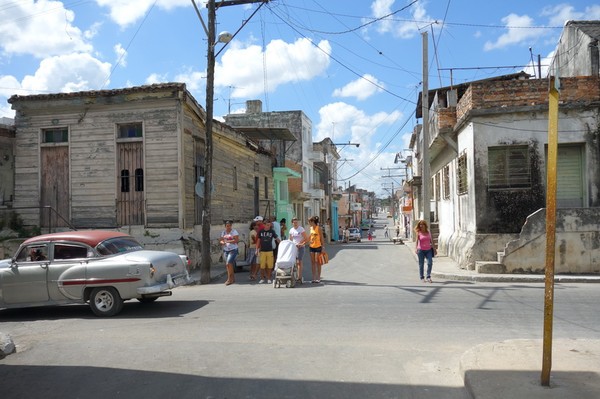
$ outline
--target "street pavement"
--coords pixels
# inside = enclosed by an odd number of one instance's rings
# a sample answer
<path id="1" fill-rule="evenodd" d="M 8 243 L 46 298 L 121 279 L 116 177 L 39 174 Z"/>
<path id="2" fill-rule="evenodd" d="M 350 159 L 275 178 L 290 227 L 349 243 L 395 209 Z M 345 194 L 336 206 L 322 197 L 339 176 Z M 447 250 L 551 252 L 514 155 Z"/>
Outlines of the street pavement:
<path id="1" fill-rule="evenodd" d="M 590 339 L 557 339 L 552 342 L 553 349 L 552 370 L 549 387 L 541 386 L 541 366 L 542 341 L 538 339 L 521 339 L 480 344 L 469 349 L 460 357 L 457 374 L 463 377 L 466 390 L 474 398 L 486 399 L 505 398 L 543 398 L 547 399 L 562 398 L 600 398 L 600 340 Z M 508 283 L 523 282 L 544 285 L 544 275 L 502 275 L 480 274 L 462 269 L 448 257 L 435 257 L 433 275 L 434 285 L 446 281 L 462 281 Z M 555 280 L 557 284 L 575 282 L 600 282 L 600 278 L 593 276 L 558 276 Z M 211 269 L 212 283 L 217 284 L 224 282 L 226 272 L 223 264 L 215 264 Z M 0 332 L 0 345 L 4 345 L 11 338 Z M 199 271 L 195 270 L 192 275 L 196 282 L 200 280 Z M 414 363 L 405 367 L 423 368 L 423 364 Z M 344 244 L 334 243 L 335 246 L 343 247 Z M 406 243 L 412 248 L 415 243 Z M 440 399 L 445 396 L 440 392 Z"/>
<path id="2" fill-rule="evenodd" d="M 589 399 L 600 399 L 600 340 L 580 339 L 555 339 L 552 343 L 550 386 L 541 386 L 543 341 L 532 339 L 502 341 L 478 345 L 465 352 L 460 360 L 460 373 L 463 377 L 466 389 L 473 399 L 502 399 L 506 398 L 525 399 L 562 399 L 566 398 Z M 445 256 L 434 257 L 433 280 L 511 283 L 545 283 L 545 276 L 533 274 L 483 274 L 460 268 L 456 262 Z M 600 283 L 600 276 L 587 275 L 557 275 L 554 280 L 556 284 L 565 283 Z M 224 265 L 218 264 L 211 269 L 211 280 L 218 281 L 226 275 Z M 197 270 L 193 275 L 194 281 L 199 281 L 199 274 Z M 414 242 L 408 242 L 402 245 L 414 246 Z M 417 257 L 414 251 L 410 251 L 414 256 L 416 262 Z M 344 245 L 339 242 L 331 245 Z"/>

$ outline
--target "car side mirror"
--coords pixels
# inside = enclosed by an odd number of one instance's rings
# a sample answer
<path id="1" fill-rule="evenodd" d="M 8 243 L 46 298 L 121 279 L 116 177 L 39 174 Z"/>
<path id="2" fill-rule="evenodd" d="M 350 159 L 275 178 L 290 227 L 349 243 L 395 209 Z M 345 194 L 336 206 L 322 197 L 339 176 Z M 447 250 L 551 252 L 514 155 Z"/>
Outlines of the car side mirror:
<path id="1" fill-rule="evenodd" d="M 11 258 L 11 263 L 10 267 L 13 268 L 17 268 L 18 265 L 15 257 Z"/>

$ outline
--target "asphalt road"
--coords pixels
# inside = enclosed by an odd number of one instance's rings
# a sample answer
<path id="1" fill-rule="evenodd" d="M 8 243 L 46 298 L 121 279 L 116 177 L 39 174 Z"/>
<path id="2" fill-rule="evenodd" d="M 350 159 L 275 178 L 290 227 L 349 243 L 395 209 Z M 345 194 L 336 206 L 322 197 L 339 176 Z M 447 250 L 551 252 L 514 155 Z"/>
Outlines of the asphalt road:
<path id="1" fill-rule="evenodd" d="M 379 229 L 375 241 L 329 246 L 330 263 L 323 268 L 323 284 L 304 284 L 293 289 L 281 288 L 249 282 L 246 273 L 236 274 L 237 283 L 226 287 L 223 280 L 206 285 L 177 288 L 173 295 L 150 304 L 127 302 L 122 313 L 115 318 L 96 318 L 85 305 L 0 311 L 0 331 L 12 336 L 18 352 L 0 361 L 1 398 L 232 398 L 468 398 L 458 366 L 460 357 L 476 344 L 513 339 L 540 339 L 543 331 L 543 284 L 516 284 L 440 281 L 425 285 L 419 281 L 416 264 L 408 246 L 390 244 Z M 559 284 L 555 293 L 554 336 L 558 338 L 597 338 L 600 331 L 600 291 L 596 284 Z M 306 261 L 304 277 L 310 281 L 310 264 Z"/>

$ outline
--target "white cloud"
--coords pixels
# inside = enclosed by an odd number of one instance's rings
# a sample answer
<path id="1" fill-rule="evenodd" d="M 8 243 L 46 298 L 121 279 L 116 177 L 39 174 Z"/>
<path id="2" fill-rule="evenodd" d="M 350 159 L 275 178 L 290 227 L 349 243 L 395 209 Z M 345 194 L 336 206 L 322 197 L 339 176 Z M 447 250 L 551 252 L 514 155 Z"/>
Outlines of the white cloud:
<path id="1" fill-rule="evenodd" d="M 21 85 L 19 81 L 13 76 L 6 75 L 4 76 L 0 76 L 0 96 L 5 97 L 9 97 L 15 94 L 25 94 L 20 91 Z"/>
<path id="2" fill-rule="evenodd" d="M 596 20 L 600 19 L 600 5 L 592 5 L 587 7 L 582 11 L 578 11 L 571 5 L 567 3 L 563 3 L 553 6 L 548 6 L 543 9 L 541 15 L 549 18 L 549 26 L 562 26 L 566 21 L 573 20 Z"/>
<path id="3" fill-rule="evenodd" d="M 116 54 L 116 57 L 115 64 L 119 63 L 117 64 L 122 67 L 126 67 L 127 65 L 127 50 L 123 48 L 121 44 L 117 43 L 113 48 Z"/>
<path id="4" fill-rule="evenodd" d="M 425 8 L 423 2 L 419 2 L 414 4 L 403 12 L 411 15 L 409 22 L 405 21 L 397 21 L 393 20 L 394 16 L 389 18 L 385 18 L 375 23 L 376 28 L 378 33 L 382 34 L 391 33 L 395 36 L 404 39 L 412 38 L 423 28 L 434 22 L 432 18 L 428 16 Z M 393 12 L 392 7 L 396 0 L 375 0 L 371 5 L 372 16 L 375 18 L 381 18 Z M 364 19 L 363 23 L 371 22 L 371 19 Z"/>
<path id="5" fill-rule="evenodd" d="M 177 7 L 192 7 L 191 1 L 187 0 L 138 0 L 134 1 L 128 0 L 96 0 L 96 2 L 99 6 L 109 8 L 109 13 L 111 20 L 123 28 L 134 23 L 145 16 L 149 10 L 153 6 L 167 10 L 170 10 Z"/>
<path id="6" fill-rule="evenodd" d="M 84 40 L 81 30 L 73 25 L 74 14 L 71 10 L 66 10 L 61 2 L 44 0 L 35 1 L 29 0 L 16 2 L 10 7 L 0 7 L 0 46 L 7 54 L 30 54 L 36 57 L 41 58 L 61 54 L 75 52 L 92 52 L 92 46 Z"/>
<path id="7" fill-rule="evenodd" d="M 369 74 L 365 74 L 360 78 L 351 82 L 339 89 L 334 90 L 333 95 L 335 97 L 354 97 L 359 100 L 364 100 L 376 93 L 382 91 L 384 84 L 376 79 L 375 77 Z"/>
<path id="8" fill-rule="evenodd" d="M 98 33 L 102 24 L 101 22 L 96 22 L 90 26 L 90 28 L 85 31 L 84 32 L 84 36 L 86 39 L 90 40 L 97 36 Z"/>
<path id="9" fill-rule="evenodd" d="M 489 41 L 485 43 L 484 50 L 488 51 L 505 47 L 533 40 L 547 33 L 541 29 L 526 29 L 535 25 L 533 19 L 526 15 L 520 16 L 512 13 L 502 19 L 502 23 L 506 26 L 508 31 L 502 35 L 494 42 Z"/>
<path id="10" fill-rule="evenodd" d="M 530 61 L 528 64 L 528 66 L 523 69 L 525 72 L 540 79 L 539 73 L 541 68 L 541 77 L 543 78 L 547 77 L 549 68 L 553 60 L 554 56 L 554 50 L 540 60 L 540 66 L 538 67 L 537 59 L 534 59 L 534 64 Z"/>
<path id="11" fill-rule="evenodd" d="M 168 78 L 166 74 L 160 75 L 162 74 L 154 73 L 146 77 L 145 84 L 151 85 L 149 84 L 155 84 L 168 82 Z"/>
<path id="12" fill-rule="evenodd" d="M 14 119 L 15 115 L 15 111 L 12 110 L 10 104 L 6 103 L 7 104 L 0 103 L 0 117 L 4 117 Z"/>
<path id="13" fill-rule="evenodd" d="M 319 42 L 319 50 L 307 39 L 299 39 L 293 43 L 287 43 L 281 40 L 273 40 L 268 44 L 264 53 L 261 46 L 253 45 L 245 47 L 233 45 L 221 56 L 221 61 L 215 65 L 215 88 L 232 86 L 234 89 L 231 94 L 231 98 L 251 98 L 264 93 L 265 89 L 270 92 L 274 91 L 281 85 L 294 82 L 308 81 L 324 73 L 330 62 L 331 47 L 328 41 Z M 267 83 L 263 82 L 266 75 Z M 266 58 L 266 66 L 263 64 Z"/>
<path id="14" fill-rule="evenodd" d="M 102 62 L 88 54 L 84 53 L 75 53 L 71 54 L 52 57 L 43 60 L 34 75 L 28 75 L 24 77 L 21 84 L 21 88 L 30 92 L 68 92 L 86 90 L 98 90 L 105 86 L 106 80 L 110 73 L 111 67 L 109 63 Z"/>
<path id="15" fill-rule="evenodd" d="M 374 135 L 377 129 L 384 125 L 391 125 L 397 121 L 402 117 L 402 112 L 396 111 L 391 113 L 381 112 L 370 115 L 352 105 L 343 102 L 329 103 L 319 110 L 320 121 L 316 128 L 315 134 L 313 140 L 320 141 L 325 138 L 332 136 L 332 128 L 335 133 L 332 139 L 337 142 L 339 140 L 343 141 L 358 142 L 362 145 L 370 145 L 370 137 Z"/>

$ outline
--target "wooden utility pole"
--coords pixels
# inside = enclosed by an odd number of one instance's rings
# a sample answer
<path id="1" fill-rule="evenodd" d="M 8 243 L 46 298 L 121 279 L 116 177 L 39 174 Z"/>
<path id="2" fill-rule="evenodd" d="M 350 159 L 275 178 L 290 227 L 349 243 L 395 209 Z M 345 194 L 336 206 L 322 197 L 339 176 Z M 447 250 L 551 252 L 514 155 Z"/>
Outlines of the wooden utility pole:
<path id="1" fill-rule="evenodd" d="M 557 157 L 558 135 L 558 114 L 559 96 L 558 85 L 554 77 L 551 77 L 549 91 L 549 111 L 548 144 L 547 182 L 546 205 L 546 251 L 545 274 L 544 328 L 543 337 L 543 357 L 541 379 L 542 386 L 550 386 L 550 376 L 552 360 L 553 311 L 554 293 L 555 245 L 556 225 L 556 202 L 557 180 Z"/>
<path id="2" fill-rule="evenodd" d="M 429 226 L 430 220 L 430 170 L 429 147 L 429 104 L 428 81 L 428 36 L 427 32 L 422 33 L 423 44 L 423 71 L 422 106 L 422 169 L 421 173 L 422 177 L 422 196 L 421 200 L 422 204 L 421 208 L 422 212 L 421 218 L 426 221 Z"/>
<path id="3" fill-rule="evenodd" d="M 207 64 L 206 100 L 205 145 L 204 181 L 203 194 L 202 221 L 201 262 L 200 268 L 201 274 L 201 283 L 210 283 L 211 256 L 211 241 L 210 237 L 211 223 L 211 199 L 212 177 L 213 143 L 212 137 L 213 125 L 214 83 L 215 56 L 216 36 L 216 9 L 215 0 L 208 0 L 206 6 L 208 10 L 208 28 L 205 27 L 208 39 Z M 232 0 L 228 1 L 219 1 L 219 7 L 255 3 L 265 3 L 270 0 Z M 196 8 L 194 0 L 192 2 Z"/>

